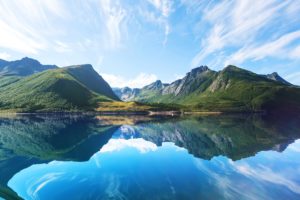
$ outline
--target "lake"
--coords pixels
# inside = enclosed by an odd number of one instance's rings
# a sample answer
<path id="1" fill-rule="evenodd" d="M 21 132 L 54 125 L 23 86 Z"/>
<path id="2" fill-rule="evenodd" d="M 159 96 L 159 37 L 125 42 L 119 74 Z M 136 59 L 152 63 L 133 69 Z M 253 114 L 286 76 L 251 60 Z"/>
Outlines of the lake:
<path id="1" fill-rule="evenodd" d="M 275 116 L 255 115 L 225 115 L 203 116 L 163 117 L 135 116 L 90 116 L 68 115 L 7 115 L 0 117 L 0 196 L 5 199 L 112 199 L 152 199 L 215 199 L 300 199 L 300 139 L 300 118 L 287 118 Z"/>

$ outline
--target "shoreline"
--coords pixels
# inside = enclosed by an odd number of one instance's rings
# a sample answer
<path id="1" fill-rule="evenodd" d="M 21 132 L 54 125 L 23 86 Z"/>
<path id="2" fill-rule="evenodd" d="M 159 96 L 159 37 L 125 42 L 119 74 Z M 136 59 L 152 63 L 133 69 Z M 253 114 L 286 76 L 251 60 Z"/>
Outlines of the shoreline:
<path id="1" fill-rule="evenodd" d="M 72 111 L 50 112 L 12 112 L 6 111 L 8 112 L 1 112 L 0 110 L 0 116 L 9 115 L 109 115 L 113 116 L 118 115 L 133 115 L 154 116 L 170 116 L 191 115 L 214 115 L 235 114 L 268 114 L 264 111 L 239 111 L 241 112 L 223 111 L 176 111 L 172 110 L 170 111 Z"/>

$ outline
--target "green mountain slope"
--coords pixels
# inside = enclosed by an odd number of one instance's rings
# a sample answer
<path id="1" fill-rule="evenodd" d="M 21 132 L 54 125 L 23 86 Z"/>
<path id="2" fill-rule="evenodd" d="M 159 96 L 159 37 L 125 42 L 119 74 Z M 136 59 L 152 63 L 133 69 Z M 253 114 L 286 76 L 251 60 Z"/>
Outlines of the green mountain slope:
<path id="1" fill-rule="evenodd" d="M 251 72 L 233 66 L 229 66 L 217 74 L 218 75 L 212 84 L 202 94 L 192 93 L 188 100 L 185 98 L 187 104 L 194 104 L 199 109 L 211 110 L 248 111 L 259 111 L 263 110 L 269 112 L 296 112 L 300 110 L 300 89 L 296 87 L 284 84 L 280 82 L 271 80 Z"/>
<path id="2" fill-rule="evenodd" d="M 286 84 L 282 81 L 273 80 L 263 75 L 259 75 L 235 66 L 229 66 L 218 72 L 213 71 L 204 66 L 191 70 L 185 77 L 170 84 L 162 84 L 159 80 L 152 84 L 141 89 L 131 100 L 140 102 L 176 104 L 183 106 L 185 110 L 216 111 L 256 111 L 279 112 L 296 112 L 300 111 L 300 88 L 289 84 Z"/>
<path id="3" fill-rule="evenodd" d="M 107 82 L 93 69 L 92 65 L 88 64 L 86 65 L 80 65 L 67 67 L 66 69 L 68 72 L 70 74 L 77 80 L 79 81 L 89 89 L 94 92 L 100 94 L 104 94 L 108 97 L 115 100 L 119 100 L 119 99 L 112 90 Z"/>
<path id="4" fill-rule="evenodd" d="M 41 111 L 66 111 L 93 110 L 98 107 L 99 102 L 104 102 L 118 100 L 107 83 L 94 71 L 90 65 L 79 65 L 49 70 L 26 77 L 22 78 L 12 77 L 0 77 L 0 106 L 1 110 L 10 110 L 22 112 Z"/>

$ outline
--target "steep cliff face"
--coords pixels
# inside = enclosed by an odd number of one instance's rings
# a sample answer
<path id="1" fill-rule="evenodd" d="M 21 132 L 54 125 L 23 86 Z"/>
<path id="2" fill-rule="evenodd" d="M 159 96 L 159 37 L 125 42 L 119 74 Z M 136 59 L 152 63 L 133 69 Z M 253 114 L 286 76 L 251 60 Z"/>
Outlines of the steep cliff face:
<path id="1" fill-rule="evenodd" d="M 136 94 L 124 99 L 126 101 L 134 101 L 150 103 L 160 103 L 181 105 L 186 109 L 206 111 L 224 111 L 236 112 L 243 111 L 294 112 L 300 111 L 300 91 L 299 87 L 291 85 L 283 79 L 276 73 L 269 75 L 260 75 L 244 69 L 231 65 L 229 65 L 222 70 L 217 72 L 209 69 L 207 66 L 201 66 L 192 70 L 184 77 L 169 84 L 164 84 L 160 81 L 155 82 L 138 90 Z"/>
<path id="2" fill-rule="evenodd" d="M 137 88 L 133 89 L 127 87 L 123 88 L 114 88 L 115 94 L 124 101 L 138 101 L 147 102 L 150 98 L 154 101 L 155 97 L 167 95 L 168 96 L 183 96 L 196 91 L 201 92 L 205 91 L 206 88 L 210 85 L 217 73 L 217 72 L 211 70 L 206 66 L 201 66 L 194 69 L 187 73 L 185 77 L 181 79 L 175 81 L 169 84 L 163 83 L 159 80 L 156 81 L 140 89 Z"/>
<path id="3" fill-rule="evenodd" d="M 211 70 L 206 66 L 200 66 L 200 67 L 193 69 L 191 72 L 187 73 L 185 77 L 174 82 L 167 86 L 162 90 L 162 94 L 172 94 L 176 96 L 181 95 L 185 95 L 195 91 L 199 91 L 200 92 L 204 91 L 209 83 L 211 83 L 212 79 L 216 73 L 216 72 Z"/>

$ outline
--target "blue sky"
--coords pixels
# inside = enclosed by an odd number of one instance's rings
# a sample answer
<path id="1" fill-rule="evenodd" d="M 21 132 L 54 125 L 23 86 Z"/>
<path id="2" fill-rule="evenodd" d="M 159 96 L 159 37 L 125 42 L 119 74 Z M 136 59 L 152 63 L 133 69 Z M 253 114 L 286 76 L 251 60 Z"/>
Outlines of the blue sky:
<path id="1" fill-rule="evenodd" d="M 165 82 L 170 82 L 183 76 L 194 67 L 201 65 L 206 65 L 215 70 L 220 70 L 230 63 L 258 73 L 269 73 L 276 71 L 290 82 L 300 85 L 300 1 L 296 0 L 230 0 L 226 1 L 202 0 L 69 0 L 0 0 L 0 58 L 8 60 L 15 60 L 27 56 L 37 59 L 44 64 L 56 64 L 60 66 L 87 63 L 91 63 L 98 72 L 114 87 L 122 86 L 140 87 L 159 79 Z"/>

